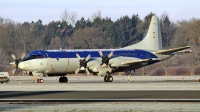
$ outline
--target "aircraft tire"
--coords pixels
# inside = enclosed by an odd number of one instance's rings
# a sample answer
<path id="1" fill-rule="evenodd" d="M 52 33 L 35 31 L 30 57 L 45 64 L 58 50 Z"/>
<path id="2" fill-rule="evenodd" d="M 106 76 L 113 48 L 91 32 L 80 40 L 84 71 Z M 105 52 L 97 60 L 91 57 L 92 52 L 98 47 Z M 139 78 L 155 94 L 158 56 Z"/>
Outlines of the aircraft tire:
<path id="1" fill-rule="evenodd" d="M 107 80 L 108 82 L 112 82 L 113 81 L 113 77 L 112 76 L 108 76 Z"/>
<path id="2" fill-rule="evenodd" d="M 63 81 L 63 77 L 60 77 L 59 80 L 60 83 L 64 82 Z"/>
<path id="3" fill-rule="evenodd" d="M 104 82 L 108 82 L 108 77 L 106 76 L 108 75 L 104 76 Z"/>
<path id="4" fill-rule="evenodd" d="M 37 83 L 40 83 L 40 79 L 37 79 Z"/>
<path id="5" fill-rule="evenodd" d="M 104 82 L 112 82 L 113 81 L 113 77 L 111 76 L 107 76 L 107 74 L 104 78 Z"/>
<path id="6" fill-rule="evenodd" d="M 39 79 L 38 78 L 37 83 L 44 83 L 44 80 L 43 79 Z"/>
<path id="7" fill-rule="evenodd" d="M 40 83 L 44 83 L 44 80 L 42 79 L 40 79 Z"/>
<path id="8" fill-rule="evenodd" d="M 61 76 L 59 79 L 59 82 L 62 83 L 67 83 L 68 82 L 68 78 L 66 77 Z"/>
<path id="9" fill-rule="evenodd" d="M 67 83 L 68 82 L 68 78 L 67 77 L 63 77 L 63 82 Z"/>

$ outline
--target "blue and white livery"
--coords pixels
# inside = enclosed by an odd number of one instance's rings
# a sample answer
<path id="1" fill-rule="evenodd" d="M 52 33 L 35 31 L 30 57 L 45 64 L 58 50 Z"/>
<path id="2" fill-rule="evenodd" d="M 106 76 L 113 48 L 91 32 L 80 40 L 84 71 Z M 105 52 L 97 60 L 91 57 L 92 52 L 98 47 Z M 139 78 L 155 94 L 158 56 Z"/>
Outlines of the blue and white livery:
<path id="1" fill-rule="evenodd" d="M 151 20 L 148 32 L 145 38 L 139 43 L 122 48 L 118 49 L 86 49 L 54 50 L 37 50 L 32 52 L 28 54 L 28 56 L 23 59 L 24 60 L 15 64 L 21 69 L 25 71 L 29 71 L 29 74 L 43 76 L 61 76 L 58 82 L 68 82 L 66 75 L 69 74 L 76 74 L 80 72 L 85 72 L 88 74 L 92 73 L 98 75 L 104 76 L 104 82 L 112 82 L 113 80 L 112 74 L 116 72 L 125 72 L 129 77 L 131 81 L 132 79 L 130 76 L 131 71 L 145 66 L 150 65 L 169 58 L 178 52 L 186 52 L 181 50 L 191 48 L 188 46 L 165 50 L 162 50 L 162 44 L 160 27 L 158 18 L 154 15 Z"/>

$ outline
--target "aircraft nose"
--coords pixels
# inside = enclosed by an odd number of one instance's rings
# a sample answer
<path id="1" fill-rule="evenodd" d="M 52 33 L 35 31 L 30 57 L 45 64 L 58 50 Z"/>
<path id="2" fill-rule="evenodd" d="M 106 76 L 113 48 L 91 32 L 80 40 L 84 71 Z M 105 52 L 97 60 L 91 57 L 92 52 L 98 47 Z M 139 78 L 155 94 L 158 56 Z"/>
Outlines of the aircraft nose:
<path id="1" fill-rule="evenodd" d="M 18 65 L 18 68 L 23 69 L 24 67 L 24 65 L 21 61 Z"/>

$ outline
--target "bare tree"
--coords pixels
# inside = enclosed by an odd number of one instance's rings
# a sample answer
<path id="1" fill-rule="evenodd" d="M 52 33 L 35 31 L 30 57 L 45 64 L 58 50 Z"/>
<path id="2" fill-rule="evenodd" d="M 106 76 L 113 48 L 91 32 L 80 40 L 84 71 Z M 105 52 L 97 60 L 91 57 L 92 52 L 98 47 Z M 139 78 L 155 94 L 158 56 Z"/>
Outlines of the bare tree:
<path id="1" fill-rule="evenodd" d="M 28 23 L 24 23 L 21 25 L 20 26 L 18 30 L 19 35 L 18 33 L 20 40 L 21 38 L 21 42 L 23 45 L 23 52 L 26 53 L 26 45 L 29 40 L 30 42 L 30 35 L 31 33 L 30 28 L 30 24 Z"/>
<path id="2" fill-rule="evenodd" d="M 74 27 L 77 20 L 77 12 L 73 11 L 71 11 L 71 12 L 66 9 L 62 12 L 61 13 L 61 19 L 62 21 L 66 21 L 66 22 Z"/>
<path id="3" fill-rule="evenodd" d="M 75 48 L 77 49 L 84 48 L 88 49 L 93 48 L 93 49 L 108 48 L 110 47 L 110 43 L 108 43 L 110 40 L 110 38 L 106 38 L 104 33 L 97 28 L 91 27 L 87 27 L 83 29 L 79 29 L 75 31 L 72 37 L 68 40 L 69 42 L 70 48 Z"/>
<path id="4" fill-rule="evenodd" d="M 101 15 L 101 11 L 96 11 L 98 12 L 94 12 L 91 17 L 92 19 L 92 21 L 97 18 L 101 18 L 102 16 Z"/>

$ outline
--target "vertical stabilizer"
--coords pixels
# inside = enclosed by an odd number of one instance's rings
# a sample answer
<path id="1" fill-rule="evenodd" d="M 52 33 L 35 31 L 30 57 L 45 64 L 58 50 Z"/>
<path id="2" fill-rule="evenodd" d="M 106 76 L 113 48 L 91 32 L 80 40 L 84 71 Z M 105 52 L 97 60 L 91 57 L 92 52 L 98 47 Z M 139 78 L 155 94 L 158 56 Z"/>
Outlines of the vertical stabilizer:
<path id="1" fill-rule="evenodd" d="M 131 45 L 123 48 L 121 49 L 137 49 L 152 50 L 161 50 L 162 48 L 162 41 L 160 27 L 159 21 L 157 17 L 158 16 L 153 15 L 155 16 L 152 16 L 152 17 L 149 28 L 147 34 L 143 40 L 136 44 Z"/>

